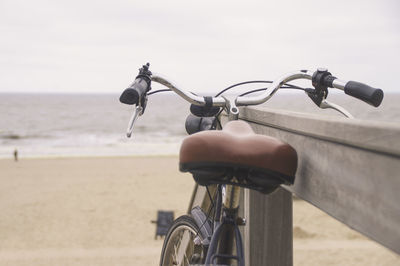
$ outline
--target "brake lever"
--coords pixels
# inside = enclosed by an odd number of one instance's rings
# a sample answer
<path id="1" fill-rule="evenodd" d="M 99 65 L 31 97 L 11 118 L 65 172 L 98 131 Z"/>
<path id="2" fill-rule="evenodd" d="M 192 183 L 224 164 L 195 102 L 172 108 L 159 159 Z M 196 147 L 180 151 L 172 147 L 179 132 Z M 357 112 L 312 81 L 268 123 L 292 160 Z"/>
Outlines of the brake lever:
<path id="1" fill-rule="evenodd" d="M 305 89 L 306 93 L 319 108 L 324 109 L 334 109 L 348 118 L 354 118 L 347 110 L 340 106 L 336 104 L 327 101 L 326 98 L 328 94 L 328 91 L 326 86 L 322 86 L 318 87 L 318 86 L 314 89 L 309 88 Z"/>
<path id="2" fill-rule="evenodd" d="M 134 126 L 134 124 L 138 117 L 142 115 L 144 110 L 142 106 L 140 105 L 136 106 L 135 104 L 134 106 L 134 111 L 130 119 L 127 130 L 127 137 L 130 138 L 132 134 Z"/>
<path id="3" fill-rule="evenodd" d="M 342 107 L 336 104 L 326 101 L 328 100 L 324 100 L 326 99 L 322 100 L 319 106 L 322 109 L 333 109 L 341 113 L 348 118 L 349 118 L 353 119 L 354 117 L 346 110 Z"/>

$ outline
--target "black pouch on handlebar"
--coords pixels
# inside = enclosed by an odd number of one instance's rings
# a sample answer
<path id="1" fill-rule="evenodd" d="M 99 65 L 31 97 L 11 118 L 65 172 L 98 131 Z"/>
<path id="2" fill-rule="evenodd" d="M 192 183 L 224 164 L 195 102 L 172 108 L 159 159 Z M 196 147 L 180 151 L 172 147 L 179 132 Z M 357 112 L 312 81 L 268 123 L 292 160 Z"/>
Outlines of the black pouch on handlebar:
<path id="1" fill-rule="evenodd" d="M 189 135 L 202 131 L 207 130 L 211 130 L 215 129 L 216 123 L 216 118 L 214 117 L 199 117 L 192 114 L 189 114 L 186 120 L 185 124 L 185 128 L 187 132 Z"/>

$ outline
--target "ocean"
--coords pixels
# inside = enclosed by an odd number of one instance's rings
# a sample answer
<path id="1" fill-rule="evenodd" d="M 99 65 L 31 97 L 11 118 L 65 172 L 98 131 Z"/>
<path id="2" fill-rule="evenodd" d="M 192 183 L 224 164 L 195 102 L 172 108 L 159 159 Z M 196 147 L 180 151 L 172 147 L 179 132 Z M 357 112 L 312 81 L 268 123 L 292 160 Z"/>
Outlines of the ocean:
<path id="1" fill-rule="evenodd" d="M 0 158 L 11 158 L 16 148 L 20 158 L 27 157 L 82 156 L 150 155 L 167 155 L 178 154 L 180 142 L 187 135 L 184 126 L 185 120 L 189 112 L 189 104 L 173 93 L 151 95 L 144 115 L 140 117 L 135 126 L 133 135 L 130 139 L 126 137 L 126 130 L 132 111 L 132 107 L 120 103 L 118 94 L 0 94 Z M 378 108 L 372 107 L 354 98 L 338 93 L 329 95 L 328 100 L 340 104 L 353 114 L 357 119 L 372 120 L 400 124 L 400 94 L 386 94 L 382 105 Z M 278 92 L 273 98 L 263 105 L 273 108 L 305 112 L 324 115 L 341 115 L 332 111 L 318 109 L 308 97 L 302 92 L 285 93 Z"/>

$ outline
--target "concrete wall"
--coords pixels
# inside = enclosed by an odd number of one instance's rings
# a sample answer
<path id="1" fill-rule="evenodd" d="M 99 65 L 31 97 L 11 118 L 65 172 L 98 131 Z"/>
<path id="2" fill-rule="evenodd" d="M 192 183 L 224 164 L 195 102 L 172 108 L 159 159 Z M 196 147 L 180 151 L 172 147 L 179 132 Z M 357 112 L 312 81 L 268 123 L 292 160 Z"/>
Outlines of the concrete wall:
<path id="1" fill-rule="evenodd" d="M 400 125 L 384 123 L 319 116 L 283 111 L 276 111 L 264 108 L 244 108 L 241 113 L 241 119 L 248 121 L 256 132 L 276 137 L 292 145 L 298 153 L 299 163 L 294 186 L 284 188 L 324 211 L 345 224 L 396 252 L 400 254 Z"/>

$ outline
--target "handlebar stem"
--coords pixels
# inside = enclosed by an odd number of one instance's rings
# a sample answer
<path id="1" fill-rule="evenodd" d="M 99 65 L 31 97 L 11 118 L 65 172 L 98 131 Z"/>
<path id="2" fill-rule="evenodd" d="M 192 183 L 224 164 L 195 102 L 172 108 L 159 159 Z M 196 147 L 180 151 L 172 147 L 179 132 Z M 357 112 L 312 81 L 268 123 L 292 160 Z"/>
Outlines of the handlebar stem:
<path id="1" fill-rule="evenodd" d="M 229 120 L 238 120 L 239 116 L 239 110 L 237 106 L 236 105 L 236 96 L 230 96 L 226 95 L 228 96 L 222 96 L 226 101 L 226 110 L 228 114 Z"/>

